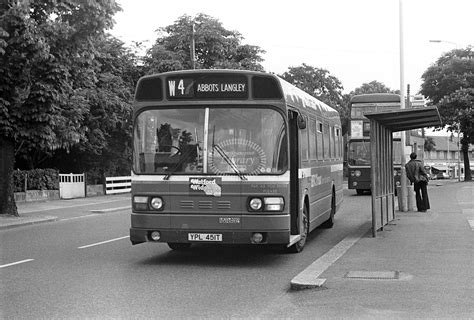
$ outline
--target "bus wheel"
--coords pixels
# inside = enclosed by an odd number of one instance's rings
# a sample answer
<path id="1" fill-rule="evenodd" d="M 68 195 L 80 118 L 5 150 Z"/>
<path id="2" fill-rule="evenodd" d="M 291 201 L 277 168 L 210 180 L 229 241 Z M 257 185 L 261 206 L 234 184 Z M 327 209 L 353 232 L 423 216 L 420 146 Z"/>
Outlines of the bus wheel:
<path id="1" fill-rule="evenodd" d="M 190 248 L 191 247 L 191 243 L 167 243 L 169 247 L 173 250 L 179 251 L 183 251 Z"/>
<path id="2" fill-rule="evenodd" d="M 364 194 L 364 191 L 366 190 L 362 189 L 356 189 L 357 194 L 360 195 Z"/>
<path id="3" fill-rule="evenodd" d="M 333 191 L 331 203 L 331 211 L 329 219 L 324 222 L 321 226 L 324 228 L 332 228 L 334 224 L 334 217 L 336 210 L 336 201 L 335 192 Z M 358 188 L 357 190 L 359 190 Z"/>
<path id="4" fill-rule="evenodd" d="M 308 211 L 306 205 L 305 205 L 303 209 L 302 224 L 303 222 L 304 230 L 301 235 L 301 239 L 291 247 L 287 248 L 289 253 L 298 253 L 302 251 L 305 245 L 309 232 L 309 222 Z"/>

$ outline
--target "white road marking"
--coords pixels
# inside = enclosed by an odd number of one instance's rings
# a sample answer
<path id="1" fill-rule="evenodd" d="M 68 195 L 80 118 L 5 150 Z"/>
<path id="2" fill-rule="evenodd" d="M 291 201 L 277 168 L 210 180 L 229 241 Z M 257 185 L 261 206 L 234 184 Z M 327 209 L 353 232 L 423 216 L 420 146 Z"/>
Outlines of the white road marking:
<path id="1" fill-rule="evenodd" d="M 125 236 L 123 237 L 117 238 L 100 242 L 92 244 L 79 247 L 78 248 L 78 249 L 82 249 L 91 247 L 116 241 L 124 239 L 129 238 L 129 236 Z"/>
<path id="2" fill-rule="evenodd" d="M 118 211 L 131 209 L 131 207 L 129 204 L 128 206 L 118 207 L 103 209 L 96 209 L 90 210 L 91 212 L 96 213 L 104 213 Z"/>
<path id="3" fill-rule="evenodd" d="M 67 221 L 80 219 L 94 216 L 97 216 L 101 215 L 96 213 L 94 214 L 90 214 L 82 216 L 73 217 L 69 218 L 61 219 L 58 221 Z"/>
<path id="4" fill-rule="evenodd" d="M 19 261 L 3 265 L 0 265 L 0 269 L 3 268 L 11 266 L 20 264 L 32 261 L 34 261 L 34 259 L 27 259 L 25 260 Z"/>
<path id="5" fill-rule="evenodd" d="M 474 209 L 462 209 L 462 212 L 465 216 L 469 224 L 472 231 L 474 231 Z"/>
<path id="6" fill-rule="evenodd" d="M 468 220 L 468 222 L 472 230 L 473 232 L 474 230 L 474 220 Z"/>
<path id="7" fill-rule="evenodd" d="M 78 203 L 72 204 L 69 206 L 63 206 L 53 207 L 49 209 L 40 208 L 38 209 L 31 209 L 29 210 L 27 209 L 21 212 L 28 213 L 30 213 L 46 211 L 51 210 L 66 209 L 70 208 L 87 206 L 94 205 L 103 204 L 121 201 L 127 200 L 131 199 L 127 197 L 123 197 L 123 199 L 116 199 L 104 201 L 100 201 L 83 203 Z"/>
<path id="8" fill-rule="evenodd" d="M 346 251 L 352 247 L 356 242 L 370 230 L 370 228 L 362 227 L 353 234 L 349 235 L 337 244 L 330 250 L 322 256 L 316 260 L 309 266 L 291 280 L 291 289 L 302 289 L 320 287 L 325 283 L 325 279 L 317 278 L 335 262 L 344 255 Z"/>

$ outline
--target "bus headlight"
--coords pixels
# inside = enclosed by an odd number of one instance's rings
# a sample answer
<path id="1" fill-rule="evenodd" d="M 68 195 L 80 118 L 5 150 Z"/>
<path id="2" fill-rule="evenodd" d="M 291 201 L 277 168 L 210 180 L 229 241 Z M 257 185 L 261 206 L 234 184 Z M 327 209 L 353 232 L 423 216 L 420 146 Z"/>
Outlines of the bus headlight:
<path id="1" fill-rule="evenodd" d="M 251 198 L 249 202 L 249 208 L 253 211 L 260 211 L 262 208 L 262 199 L 258 198 Z"/>
<path id="2" fill-rule="evenodd" d="M 353 170 L 355 171 L 351 171 L 351 176 L 360 177 L 361 175 L 361 171 L 359 170 Z"/>
<path id="3" fill-rule="evenodd" d="M 153 197 L 150 202 L 150 205 L 153 209 L 158 210 L 162 210 L 163 208 L 163 201 L 161 197 Z"/>

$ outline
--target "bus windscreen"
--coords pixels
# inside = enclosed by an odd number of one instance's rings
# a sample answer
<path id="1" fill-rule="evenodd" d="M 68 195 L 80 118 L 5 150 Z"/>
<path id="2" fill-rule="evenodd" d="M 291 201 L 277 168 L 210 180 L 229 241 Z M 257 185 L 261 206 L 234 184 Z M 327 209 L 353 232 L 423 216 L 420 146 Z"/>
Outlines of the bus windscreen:
<path id="1" fill-rule="evenodd" d="M 197 107 L 193 108 L 182 108 L 146 110 L 139 114 L 135 122 L 134 147 L 134 171 L 139 174 L 199 174 L 236 175 L 283 174 L 287 169 L 287 145 L 286 130 L 283 117 L 278 111 L 268 108 L 256 108 Z"/>
<path id="2" fill-rule="evenodd" d="M 371 161 L 370 156 L 371 156 L 370 151 L 370 140 L 353 140 L 349 142 L 348 155 L 348 164 L 355 166 L 370 166 Z M 399 165 L 401 162 L 401 140 L 393 140 L 393 163 Z"/>

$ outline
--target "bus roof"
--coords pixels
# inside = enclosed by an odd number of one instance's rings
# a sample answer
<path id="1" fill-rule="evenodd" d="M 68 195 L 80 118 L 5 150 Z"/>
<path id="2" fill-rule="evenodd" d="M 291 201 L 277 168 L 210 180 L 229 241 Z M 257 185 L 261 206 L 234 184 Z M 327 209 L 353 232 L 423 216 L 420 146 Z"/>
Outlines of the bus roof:
<path id="1" fill-rule="evenodd" d="M 336 110 L 302 90 L 284 80 L 280 78 L 275 76 L 275 78 L 279 81 L 283 91 L 286 102 L 291 105 L 302 108 L 308 107 L 317 110 L 321 112 L 330 113 L 335 113 L 335 115 L 338 115 Z"/>
<path id="2" fill-rule="evenodd" d="M 381 102 L 379 103 L 396 102 L 400 102 L 400 95 L 391 93 L 375 93 L 371 94 L 364 94 L 356 95 L 351 98 L 351 103 L 374 103 Z"/>
<path id="3" fill-rule="evenodd" d="M 273 74 L 255 71 L 222 69 L 216 70 L 209 70 L 185 70 L 168 72 L 141 77 L 138 82 L 135 97 L 136 102 L 150 102 L 178 100 L 182 101 L 222 99 L 233 100 L 247 100 L 250 98 L 257 100 L 283 100 L 289 105 L 299 109 L 310 108 L 324 114 L 329 117 L 334 117 L 338 116 L 337 111 L 333 108 L 277 76 Z M 196 89 L 190 89 L 186 92 L 177 90 L 174 96 L 170 96 L 168 79 L 176 80 L 180 79 L 184 79 L 189 88 L 194 88 L 200 84 L 209 85 L 215 85 L 214 89 L 208 91 L 204 93 L 195 93 Z M 231 82 L 239 82 L 241 91 L 230 93 L 220 89 L 221 85 L 225 85 Z M 241 81 L 234 81 L 239 78 Z"/>

